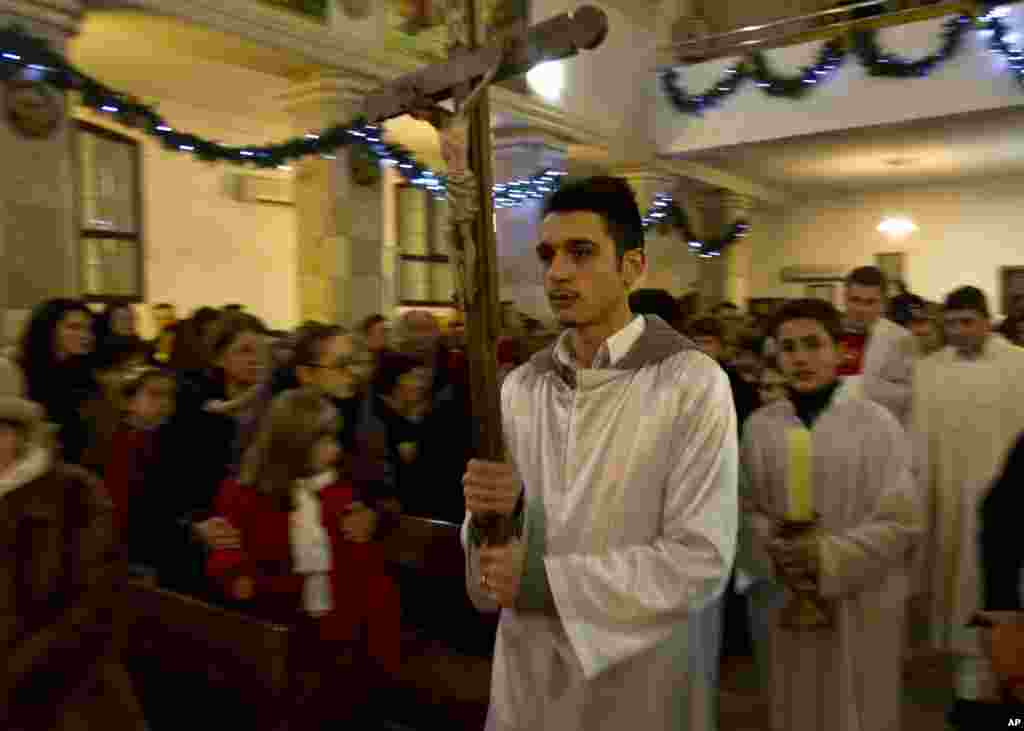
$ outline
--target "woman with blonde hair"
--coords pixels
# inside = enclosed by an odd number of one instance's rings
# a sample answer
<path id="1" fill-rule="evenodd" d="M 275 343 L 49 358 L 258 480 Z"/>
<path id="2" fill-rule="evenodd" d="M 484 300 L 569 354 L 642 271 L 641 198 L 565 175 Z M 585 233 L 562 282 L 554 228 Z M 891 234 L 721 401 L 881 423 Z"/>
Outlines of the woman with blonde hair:
<path id="1" fill-rule="evenodd" d="M 239 480 L 226 480 L 216 500 L 216 511 L 241 533 L 241 548 L 213 551 L 206 568 L 227 596 L 260 616 L 297 627 L 304 667 L 313 668 L 322 682 L 331 676 L 334 662 L 355 657 L 360 664 L 357 676 L 368 684 L 357 694 L 346 688 L 344 708 L 338 708 L 331 688 L 317 686 L 303 707 L 320 723 L 358 711 L 349 700 L 359 697 L 372 707 L 369 696 L 383 689 L 400 668 L 400 611 L 398 590 L 387 570 L 381 545 L 372 541 L 377 516 L 356 502 L 352 484 L 338 476 L 338 412 L 319 389 L 306 387 L 284 392 L 274 400 L 256 438 L 244 456 Z"/>

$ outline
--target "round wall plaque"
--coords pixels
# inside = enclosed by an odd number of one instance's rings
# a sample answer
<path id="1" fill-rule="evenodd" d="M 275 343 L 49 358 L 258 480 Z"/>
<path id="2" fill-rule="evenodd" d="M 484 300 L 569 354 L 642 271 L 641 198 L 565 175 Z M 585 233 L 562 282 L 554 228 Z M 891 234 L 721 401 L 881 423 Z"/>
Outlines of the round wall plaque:
<path id="1" fill-rule="evenodd" d="M 63 114 L 62 103 L 56 92 L 43 82 L 27 79 L 23 77 L 15 77 L 7 82 L 5 105 L 8 119 L 15 130 L 26 137 L 38 139 L 51 137 L 59 127 Z"/>

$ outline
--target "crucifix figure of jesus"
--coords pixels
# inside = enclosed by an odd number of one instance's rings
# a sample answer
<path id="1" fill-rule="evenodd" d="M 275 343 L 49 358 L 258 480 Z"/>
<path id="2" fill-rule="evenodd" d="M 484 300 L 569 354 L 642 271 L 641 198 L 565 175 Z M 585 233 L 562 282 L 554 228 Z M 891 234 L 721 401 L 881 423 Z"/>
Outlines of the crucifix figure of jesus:
<path id="1" fill-rule="evenodd" d="M 491 122 L 488 85 L 522 74 L 541 62 L 574 56 L 582 49 L 596 49 L 607 35 L 607 17 L 601 9 L 586 5 L 533 26 L 525 32 L 482 46 L 480 8 L 477 0 L 448 0 L 446 19 L 450 52 L 447 62 L 427 67 L 401 78 L 365 99 L 364 112 L 372 124 L 406 113 L 428 122 L 437 129 L 447 167 L 452 247 L 458 303 L 464 309 L 467 327 L 467 350 L 473 418 L 478 430 L 475 448 L 480 459 L 501 461 L 504 457 L 499 394 L 494 350 L 500 322 L 493 200 L 493 177 L 490 140 Z M 494 518 L 481 520 L 487 544 L 497 545 L 507 542 L 512 534 L 512 521 Z M 454 112 L 438 105 L 443 100 L 452 100 Z"/>

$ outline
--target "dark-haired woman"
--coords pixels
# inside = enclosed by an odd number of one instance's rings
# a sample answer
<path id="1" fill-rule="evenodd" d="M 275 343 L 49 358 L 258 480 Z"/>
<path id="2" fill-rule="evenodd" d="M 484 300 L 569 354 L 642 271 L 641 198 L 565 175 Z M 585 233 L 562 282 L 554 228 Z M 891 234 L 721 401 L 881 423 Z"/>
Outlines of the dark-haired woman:
<path id="1" fill-rule="evenodd" d="M 93 314 L 82 301 L 71 299 L 53 299 L 42 304 L 34 310 L 21 344 L 19 364 L 27 381 L 29 398 L 41 404 L 46 411 L 47 420 L 57 425 L 62 458 L 66 463 L 79 464 L 84 451 L 89 446 L 91 429 L 88 412 L 92 402 L 100 397 L 100 389 L 93 374 L 91 356 L 94 346 L 92 327 Z"/>
<path id="2" fill-rule="evenodd" d="M 240 421 L 254 405 L 254 400 L 268 372 L 269 352 L 265 326 L 258 318 L 242 313 L 220 315 L 210 334 L 207 346 L 207 369 L 180 378 L 176 423 L 188 439 L 187 454 L 182 456 L 189 464 L 189 479 L 176 494 L 172 508 L 187 543 L 180 551 L 179 574 L 171 579 L 179 590 L 196 592 L 202 589 L 202 554 L 206 549 L 237 546 L 238 532 L 224 520 L 213 516 L 213 501 L 219 486 L 232 473 L 234 452 Z"/>

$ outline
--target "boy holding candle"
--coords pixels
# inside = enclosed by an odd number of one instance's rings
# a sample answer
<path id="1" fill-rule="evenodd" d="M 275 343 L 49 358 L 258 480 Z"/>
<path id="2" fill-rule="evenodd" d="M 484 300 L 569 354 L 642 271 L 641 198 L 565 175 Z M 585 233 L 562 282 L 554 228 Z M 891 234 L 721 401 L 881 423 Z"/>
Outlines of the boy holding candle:
<path id="1" fill-rule="evenodd" d="M 894 731 L 900 726 L 904 604 L 908 589 L 907 558 L 909 549 L 922 528 L 922 516 L 912 479 L 909 446 L 902 428 L 886 408 L 859 397 L 839 379 L 841 318 L 835 307 L 821 300 L 795 300 L 782 307 L 773 334 L 779 346 L 779 364 L 789 380 L 786 397 L 755 412 L 745 426 L 741 447 L 741 499 L 743 518 L 738 566 L 781 590 L 756 592 L 752 597 L 767 626 L 767 668 L 772 730 Z"/>

